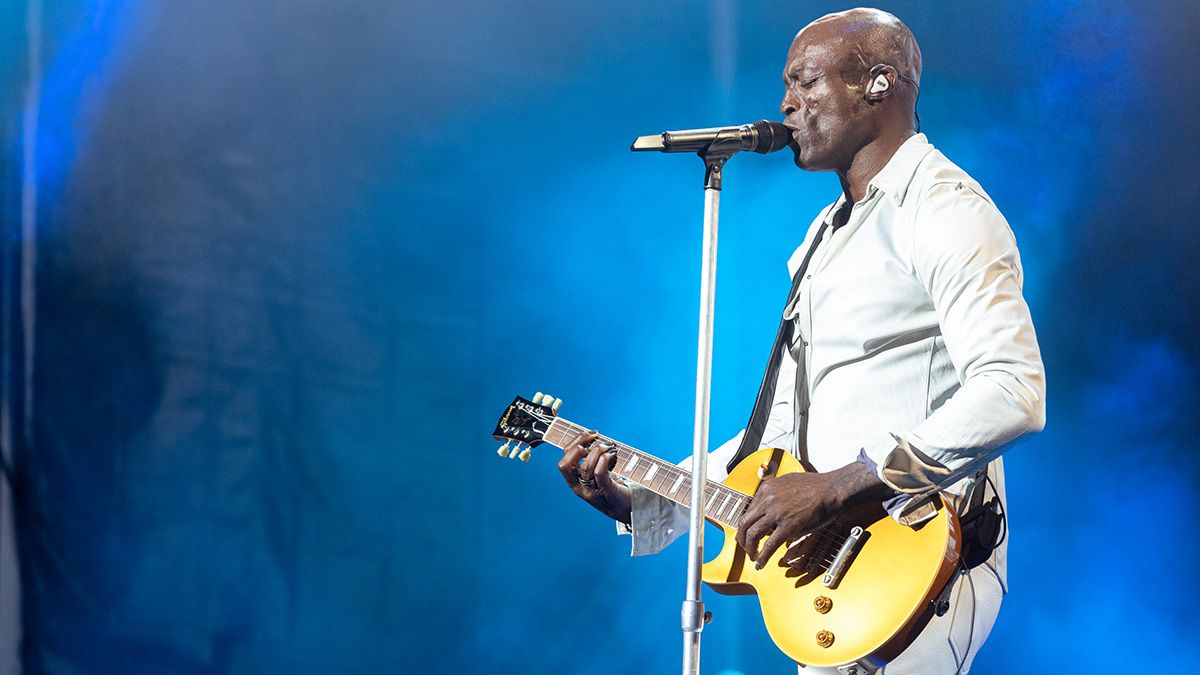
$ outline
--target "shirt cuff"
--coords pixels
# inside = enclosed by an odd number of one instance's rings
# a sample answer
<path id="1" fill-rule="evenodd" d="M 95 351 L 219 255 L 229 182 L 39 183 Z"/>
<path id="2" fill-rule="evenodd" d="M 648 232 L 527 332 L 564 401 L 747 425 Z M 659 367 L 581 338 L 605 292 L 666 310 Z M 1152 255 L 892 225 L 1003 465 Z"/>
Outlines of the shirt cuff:
<path id="1" fill-rule="evenodd" d="M 616 530 L 619 535 L 631 535 L 631 556 L 648 555 L 658 553 L 684 533 L 688 527 L 687 510 L 651 491 L 636 484 L 628 483 L 631 493 L 631 525 L 616 521 Z"/>
<path id="2" fill-rule="evenodd" d="M 631 535 L 631 555 L 638 556 L 657 553 L 689 530 L 690 526 L 690 510 L 630 481 L 625 481 L 631 492 L 631 524 L 627 525 L 617 520 L 616 529 L 618 535 Z M 707 456 L 707 479 L 721 482 L 727 476 L 726 465 L 739 447 L 744 434 L 744 429 Z M 677 465 L 690 473 L 692 459 L 690 455 Z"/>
<path id="3" fill-rule="evenodd" d="M 939 491 L 941 482 L 951 473 L 947 468 L 909 445 L 906 440 L 898 436 L 888 433 L 860 449 L 858 461 L 869 467 L 882 482 L 898 494 L 883 501 L 883 506 L 890 516 L 899 523 L 906 526 L 914 526 L 932 518 L 937 513 L 931 497 Z"/>

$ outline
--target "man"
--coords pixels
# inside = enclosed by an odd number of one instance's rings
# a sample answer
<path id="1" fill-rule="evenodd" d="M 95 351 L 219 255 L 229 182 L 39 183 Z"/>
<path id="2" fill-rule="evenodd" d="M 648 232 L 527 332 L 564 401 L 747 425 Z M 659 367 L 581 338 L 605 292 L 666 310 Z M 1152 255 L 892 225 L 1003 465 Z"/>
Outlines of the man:
<path id="1" fill-rule="evenodd" d="M 895 17 L 879 10 L 856 9 L 823 17 L 799 31 L 787 56 L 781 112 L 793 133 L 795 164 L 803 170 L 836 172 L 843 194 L 819 214 L 788 265 L 793 276 L 812 255 L 785 307 L 780 351 L 771 355 L 779 380 L 773 395 L 764 377 L 765 397 L 756 408 L 765 425 L 755 423 L 710 456 L 709 478 L 723 479 L 730 459 L 764 447 L 784 447 L 819 471 L 765 479 L 741 522 L 737 540 L 760 567 L 783 544 L 800 540 L 845 509 L 876 499 L 903 525 L 916 525 L 933 514 L 929 498 L 940 491 L 966 522 L 996 524 L 964 547 L 964 563 L 951 583 L 950 603 L 884 671 L 888 675 L 965 673 L 994 623 L 1005 588 L 1004 478 L 999 455 L 1021 437 L 1043 428 L 1045 383 L 1042 363 L 1027 305 L 1021 294 L 1022 274 L 1013 232 L 981 187 L 912 129 L 921 74 L 921 55 L 910 30 Z M 603 444 L 591 432 L 569 444 L 559 468 L 573 491 L 632 533 L 634 555 L 656 552 L 686 530 L 686 514 L 650 492 L 612 480 Z"/>

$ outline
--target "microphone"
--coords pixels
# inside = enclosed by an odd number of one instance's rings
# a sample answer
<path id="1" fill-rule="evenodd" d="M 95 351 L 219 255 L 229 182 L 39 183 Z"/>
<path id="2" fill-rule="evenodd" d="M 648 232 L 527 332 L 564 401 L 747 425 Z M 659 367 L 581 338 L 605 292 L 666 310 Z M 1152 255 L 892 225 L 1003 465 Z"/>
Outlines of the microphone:
<path id="1" fill-rule="evenodd" d="M 630 147 L 631 151 L 690 152 L 705 152 L 715 147 L 733 152 L 741 150 L 749 150 L 762 154 L 778 151 L 787 146 L 791 140 L 791 130 L 781 123 L 763 120 L 754 123 L 737 126 L 671 131 L 666 131 L 659 135 L 638 136 Z"/>

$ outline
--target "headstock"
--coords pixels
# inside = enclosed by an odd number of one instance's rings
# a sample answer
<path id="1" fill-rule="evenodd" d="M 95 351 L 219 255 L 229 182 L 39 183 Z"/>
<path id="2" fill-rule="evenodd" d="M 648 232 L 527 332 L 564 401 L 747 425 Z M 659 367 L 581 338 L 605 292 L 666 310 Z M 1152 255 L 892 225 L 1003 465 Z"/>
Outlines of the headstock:
<path id="1" fill-rule="evenodd" d="M 525 462 L 529 460 L 532 448 L 544 442 L 543 436 L 553 420 L 562 400 L 537 392 L 531 401 L 517 395 L 501 417 L 493 434 L 494 439 L 506 441 L 496 452 L 501 457 L 518 458 Z M 516 445 L 510 448 L 510 443 L 515 441 Z M 529 446 L 522 448 L 522 443 Z"/>

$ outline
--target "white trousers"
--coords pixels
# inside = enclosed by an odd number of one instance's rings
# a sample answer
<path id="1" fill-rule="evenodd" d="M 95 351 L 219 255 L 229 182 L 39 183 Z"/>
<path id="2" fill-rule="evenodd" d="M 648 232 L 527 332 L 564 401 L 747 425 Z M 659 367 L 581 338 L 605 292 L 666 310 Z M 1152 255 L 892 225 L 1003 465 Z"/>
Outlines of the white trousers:
<path id="1" fill-rule="evenodd" d="M 985 563 L 965 573 L 959 573 L 954 580 L 950 594 L 950 608 L 944 615 L 934 617 L 908 648 L 880 671 L 878 675 L 967 675 L 972 662 L 994 625 L 1003 598 L 1003 590 L 997 576 L 989 564 Z M 799 667 L 798 675 L 839 675 L 836 669 Z"/>

